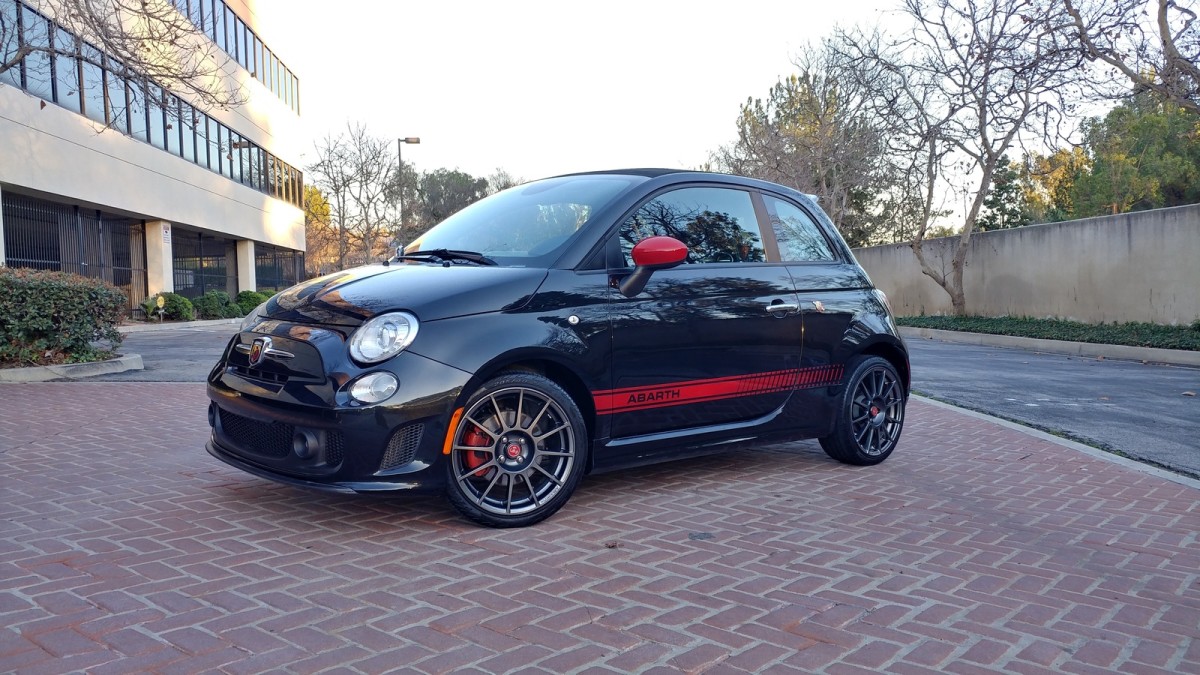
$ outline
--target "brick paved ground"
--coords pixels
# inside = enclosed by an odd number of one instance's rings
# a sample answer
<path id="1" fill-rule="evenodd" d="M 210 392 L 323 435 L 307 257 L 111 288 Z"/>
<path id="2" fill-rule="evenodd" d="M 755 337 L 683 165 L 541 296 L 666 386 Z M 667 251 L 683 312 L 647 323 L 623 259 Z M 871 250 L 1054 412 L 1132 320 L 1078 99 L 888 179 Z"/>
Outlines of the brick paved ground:
<path id="1" fill-rule="evenodd" d="M 439 500 L 384 501 L 323 496 L 265 482 L 226 467 L 204 453 L 205 404 L 201 385 L 152 383 L 0 385 L 0 670 L 24 672 L 125 672 L 413 671 L 672 672 L 1070 672 L 1200 673 L 1200 491 L 940 407 L 914 401 L 902 446 L 883 466 L 861 469 L 834 464 L 811 442 L 591 478 L 560 515 L 535 528 L 499 532 L 466 525 Z"/>

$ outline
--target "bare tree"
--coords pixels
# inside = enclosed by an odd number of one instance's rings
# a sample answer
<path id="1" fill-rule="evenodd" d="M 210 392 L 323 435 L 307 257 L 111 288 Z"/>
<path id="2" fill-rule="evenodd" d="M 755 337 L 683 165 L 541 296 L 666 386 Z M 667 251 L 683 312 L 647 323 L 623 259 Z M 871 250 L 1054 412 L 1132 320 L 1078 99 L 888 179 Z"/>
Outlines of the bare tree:
<path id="1" fill-rule="evenodd" d="M 392 140 L 374 137 L 362 125 L 348 124 L 346 133 L 324 139 L 317 147 L 317 162 L 308 168 L 309 176 L 325 195 L 329 203 L 330 217 L 338 232 L 338 266 L 343 269 L 348 265 L 364 263 L 383 255 L 398 227 L 397 201 L 395 195 L 397 161 Z"/>
<path id="2" fill-rule="evenodd" d="M 232 60 L 201 32 L 187 12 L 187 3 L 162 0 L 26 0 L 12 5 L 17 12 L 0 14 L 0 77 L 12 69 L 24 68 L 28 77 L 50 78 L 50 63 L 57 58 L 75 59 L 107 70 L 112 78 L 129 83 L 128 93 L 136 99 L 157 86 L 182 97 L 201 110 L 236 106 L 245 102 L 246 94 L 235 78 L 228 75 L 233 71 Z M 9 74 L 10 82 L 21 79 Z"/>
<path id="3" fill-rule="evenodd" d="M 494 194 L 504 190 L 527 182 L 526 179 L 514 177 L 506 170 L 502 168 L 497 168 L 495 172 L 486 177 L 488 194 Z"/>
<path id="4" fill-rule="evenodd" d="M 919 204 L 911 247 L 923 271 L 948 293 L 956 315 L 967 313 L 963 276 L 970 240 L 996 171 L 1009 149 L 1028 141 L 1058 137 L 1070 102 L 1078 94 L 1085 63 L 1065 10 L 1055 3 L 1035 3 L 1028 0 L 904 0 L 904 12 L 914 20 L 912 33 L 891 42 L 877 35 L 840 33 L 839 48 L 872 89 L 872 104 L 880 118 L 889 122 L 886 138 L 891 156 L 904 160 L 899 202 Z M 960 196 L 964 201 L 960 235 L 948 258 L 930 259 L 922 245 L 940 212 Z"/>
<path id="5" fill-rule="evenodd" d="M 1200 113 L 1200 30 L 1197 24 L 1197 6 L 1189 0 L 1063 0 L 1070 21 L 1089 59 L 1109 66 L 1101 74 L 1100 91 L 1112 98 L 1114 83 L 1131 82 L 1135 91 L 1146 90 L 1193 112 Z"/>
<path id="6" fill-rule="evenodd" d="M 337 269 L 346 269 L 350 247 L 350 229 L 353 216 L 351 208 L 350 187 L 353 177 L 350 172 L 347 146 L 345 138 L 340 136 L 336 137 L 327 137 L 316 145 L 317 161 L 306 169 L 312 184 L 322 192 L 329 206 L 329 219 L 336 229 L 337 261 Z"/>
<path id="7" fill-rule="evenodd" d="M 320 189 L 313 185 L 304 185 L 304 208 L 306 253 L 305 257 L 306 271 L 310 277 L 323 275 L 337 270 L 340 260 L 339 233 L 332 223 L 332 214 L 330 204 Z"/>

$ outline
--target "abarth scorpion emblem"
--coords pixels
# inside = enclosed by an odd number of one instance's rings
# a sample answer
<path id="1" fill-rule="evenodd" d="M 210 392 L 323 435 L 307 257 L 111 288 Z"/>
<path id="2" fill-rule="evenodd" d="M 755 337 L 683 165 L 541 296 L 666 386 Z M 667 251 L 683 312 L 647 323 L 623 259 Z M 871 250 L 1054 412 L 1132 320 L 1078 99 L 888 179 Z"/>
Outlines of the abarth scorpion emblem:
<path id="1" fill-rule="evenodd" d="M 249 366 L 256 367 L 261 364 L 265 357 L 267 352 L 271 350 L 272 341 L 270 337 L 254 338 L 249 355 Z"/>

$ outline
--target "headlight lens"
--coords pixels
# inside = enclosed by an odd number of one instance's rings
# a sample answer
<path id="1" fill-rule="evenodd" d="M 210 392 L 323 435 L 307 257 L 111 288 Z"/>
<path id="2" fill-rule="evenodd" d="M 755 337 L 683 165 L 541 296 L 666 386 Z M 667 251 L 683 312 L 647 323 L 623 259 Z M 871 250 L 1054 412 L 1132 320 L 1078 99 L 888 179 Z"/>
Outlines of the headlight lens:
<path id="1" fill-rule="evenodd" d="M 406 312 L 396 312 L 378 316 L 366 322 L 353 334 L 350 345 L 351 356 L 357 361 L 365 363 L 376 363 L 387 359 L 397 354 L 407 347 L 415 339 L 418 329 L 418 321 L 416 317 Z"/>
<path id="2" fill-rule="evenodd" d="M 265 309 L 266 301 L 257 306 L 245 317 L 243 319 L 240 325 L 240 331 L 249 331 L 262 315 Z"/>
<path id="3" fill-rule="evenodd" d="M 395 393 L 398 388 L 398 380 L 393 374 L 386 372 L 374 372 L 361 377 L 350 386 L 350 395 L 356 400 L 367 404 L 377 403 L 385 400 Z"/>

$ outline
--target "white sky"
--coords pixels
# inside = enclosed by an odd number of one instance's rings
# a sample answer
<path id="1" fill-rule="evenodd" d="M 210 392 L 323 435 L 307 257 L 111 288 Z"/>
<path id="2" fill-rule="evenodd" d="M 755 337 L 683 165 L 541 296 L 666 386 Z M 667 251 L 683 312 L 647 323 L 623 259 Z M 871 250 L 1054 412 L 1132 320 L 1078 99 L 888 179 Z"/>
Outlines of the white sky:
<path id="1" fill-rule="evenodd" d="M 528 1 L 489 2 L 481 0 L 372 1 L 252 0 L 266 42 L 300 78 L 302 119 L 314 141 L 345 129 L 347 122 L 363 123 L 375 137 L 419 136 L 422 144 L 404 146 L 404 158 L 422 170 L 457 168 L 480 177 L 503 167 L 516 177 L 531 179 L 568 172 L 633 167 L 696 167 L 707 160 L 710 152 L 734 139 L 739 106 L 750 97 L 763 97 L 777 80 L 796 71 L 790 62 L 801 46 L 829 34 L 834 26 L 883 22 L 896 0 L 667 2 L 658 0 Z M 308 155 L 287 160 L 305 167 L 315 159 L 310 143 Z"/>

